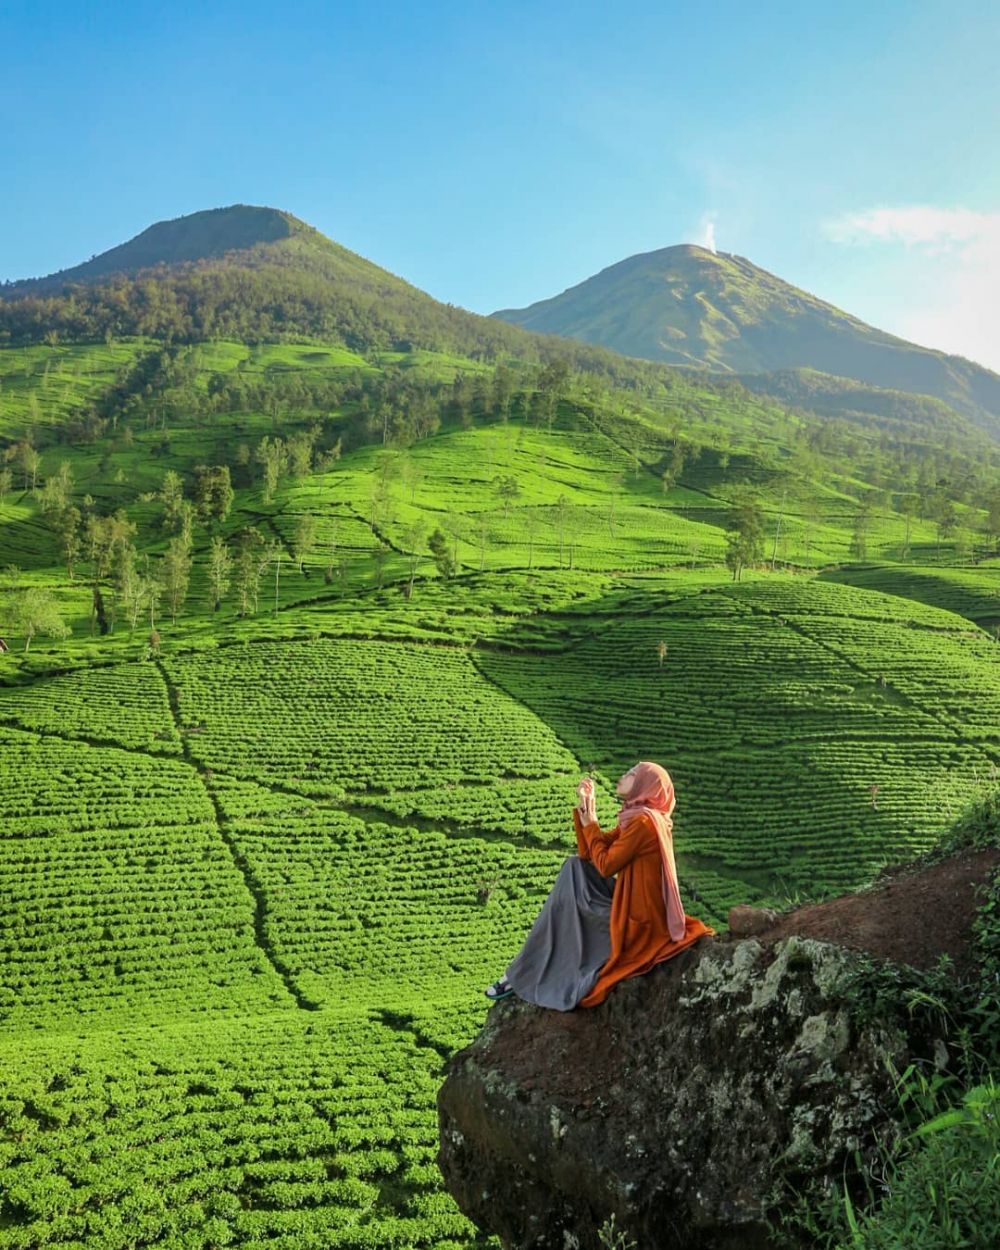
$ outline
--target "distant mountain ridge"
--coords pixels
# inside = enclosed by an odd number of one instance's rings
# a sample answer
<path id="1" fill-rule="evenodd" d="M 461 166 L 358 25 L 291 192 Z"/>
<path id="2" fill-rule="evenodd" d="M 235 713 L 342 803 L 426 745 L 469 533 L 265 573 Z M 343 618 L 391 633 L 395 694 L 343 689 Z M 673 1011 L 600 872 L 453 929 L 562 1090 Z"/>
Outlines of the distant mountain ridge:
<path id="1" fill-rule="evenodd" d="M 93 340 L 132 334 L 176 343 L 225 338 L 254 343 L 293 337 L 342 342 L 355 350 L 424 348 L 491 360 L 511 355 L 530 362 L 563 358 L 572 366 L 629 384 L 655 378 L 664 365 L 730 377 L 753 391 L 818 413 L 947 433 L 964 419 L 1000 439 L 1000 377 L 968 361 L 913 345 L 870 326 L 737 256 L 685 244 L 627 258 L 551 300 L 486 317 L 445 303 L 332 240 L 290 213 L 270 207 L 235 204 L 155 223 L 126 242 L 73 267 L 49 275 L 0 285 L 0 344 Z"/>
<path id="2" fill-rule="evenodd" d="M 77 266 L 41 277 L 0 284 L 0 345 L 18 345 L 43 341 L 90 342 L 103 338 L 135 335 L 170 342 L 196 342 L 219 337 L 252 343 L 294 338 L 343 343 L 356 351 L 421 348 L 494 361 L 508 355 L 533 363 L 562 357 L 570 366 L 629 383 L 658 374 L 659 365 L 627 359 L 606 349 L 535 334 L 439 300 L 322 234 L 290 213 L 273 208 L 240 204 L 198 212 L 152 225 L 128 241 Z"/>
<path id="3" fill-rule="evenodd" d="M 893 390 L 933 396 L 997 433 L 1000 414 L 1000 375 L 963 358 L 919 346 L 875 328 L 811 294 L 797 288 L 740 256 L 684 244 L 628 257 L 556 296 L 520 309 L 501 309 L 492 316 L 530 330 L 574 338 L 626 354 L 676 366 L 747 375 L 806 369 Z"/>

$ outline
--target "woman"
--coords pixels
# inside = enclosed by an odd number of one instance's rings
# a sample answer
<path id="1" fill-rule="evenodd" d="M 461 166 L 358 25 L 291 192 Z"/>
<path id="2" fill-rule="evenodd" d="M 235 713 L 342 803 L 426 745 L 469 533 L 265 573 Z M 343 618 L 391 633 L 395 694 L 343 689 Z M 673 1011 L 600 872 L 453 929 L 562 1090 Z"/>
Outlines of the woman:
<path id="1" fill-rule="evenodd" d="M 577 788 L 579 803 L 573 812 L 578 855 L 567 859 L 521 950 L 502 978 L 485 992 L 492 1001 L 516 994 L 524 1000 L 559 1010 L 599 1005 L 618 981 L 643 974 L 715 930 L 684 913 L 678 887 L 672 842 L 672 812 L 676 803 L 670 775 L 660 765 L 645 761 L 637 764 L 618 781 L 616 791 L 624 801 L 613 830 L 603 834 L 596 818 L 594 782 L 585 777 Z"/>

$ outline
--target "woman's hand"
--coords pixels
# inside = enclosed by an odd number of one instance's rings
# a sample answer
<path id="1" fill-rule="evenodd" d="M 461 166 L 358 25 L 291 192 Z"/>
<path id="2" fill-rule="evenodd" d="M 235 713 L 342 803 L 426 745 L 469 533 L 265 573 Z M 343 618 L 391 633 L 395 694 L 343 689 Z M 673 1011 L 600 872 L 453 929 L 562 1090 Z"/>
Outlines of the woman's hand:
<path id="1" fill-rule="evenodd" d="M 582 820 L 586 823 L 596 822 L 596 809 L 594 780 L 590 777 L 584 777 L 577 786 L 578 806 Z"/>

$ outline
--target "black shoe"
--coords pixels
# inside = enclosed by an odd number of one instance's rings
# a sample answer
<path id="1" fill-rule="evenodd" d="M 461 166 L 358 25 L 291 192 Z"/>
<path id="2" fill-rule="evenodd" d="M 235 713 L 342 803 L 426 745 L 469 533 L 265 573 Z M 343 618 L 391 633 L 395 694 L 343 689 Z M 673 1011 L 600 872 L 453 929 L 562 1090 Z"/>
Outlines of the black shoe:
<path id="1" fill-rule="evenodd" d="M 514 992 L 513 988 L 506 979 L 506 977 L 502 977 L 484 992 L 486 997 L 492 1001 L 498 1001 L 512 995 Z"/>

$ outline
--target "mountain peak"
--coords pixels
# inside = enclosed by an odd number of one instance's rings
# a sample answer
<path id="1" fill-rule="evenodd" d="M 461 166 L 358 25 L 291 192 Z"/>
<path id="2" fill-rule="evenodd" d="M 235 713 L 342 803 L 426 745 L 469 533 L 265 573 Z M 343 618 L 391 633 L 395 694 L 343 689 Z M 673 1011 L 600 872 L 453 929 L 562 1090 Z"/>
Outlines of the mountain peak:
<path id="1" fill-rule="evenodd" d="M 840 379 L 849 378 L 883 389 L 934 396 L 992 429 L 1000 403 L 1000 378 L 982 367 L 905 341 L 871 326 L 738 255 L 686 243 L 628 256 L 555 296 L 523 308 L 498 310 L 493 316 L 534 332 L 573 338 L 630 356 L 690 368 L 744 375 L 772 374 L 777 371 L 811 369 Z"/>
<path id="2" fill-rule="evenodd" d="M 154 223 L 126 242 L 100 254 L 77 266 L 19 284 L 25 286 L 52 285 L 76 281 L 92 281 L 113 274 L 134 274 L 144 269 L 216 259 L 229 252 L 246 250 L 262 244 L 274 243 L 294 235 L 314 234 L 323 237 L 299 219 L 284 211 L 264 206 L 237 204 L 201 211 Z"/>

